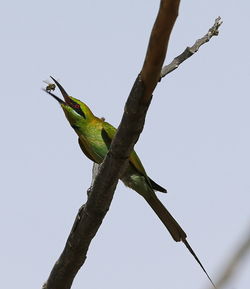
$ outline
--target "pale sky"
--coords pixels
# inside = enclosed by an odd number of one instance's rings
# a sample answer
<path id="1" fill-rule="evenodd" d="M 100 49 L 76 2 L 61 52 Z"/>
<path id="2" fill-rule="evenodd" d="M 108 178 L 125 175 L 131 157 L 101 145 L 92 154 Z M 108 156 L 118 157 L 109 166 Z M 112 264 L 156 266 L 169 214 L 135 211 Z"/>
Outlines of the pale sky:
<path id="1" fill-rule="evenodd" d="M 97 116 L 103 117 L 115 126 L 119 125 L 125 101 L 134 81 L 141 68 L 151 29 L 160 1 L 129 0 L 125 1 L 57 1 L 12 1 L 1 2 L 0 16 L 1 34 L 1 59 L 0 74 L 2 83 L 1 104 L 1 176 L 0 225 L 2 229 L 0 253 L 1 288 L 40 288 L 47 278 L 54 263 L 61 253 L 78 209 L 86 200 L 86 192 L 91 182 L 91 161 L 82 154 L 78 146 L 76 135 L 67 122 L 59 105 L 40 89 L 46 85 L 42 82 L 51 75 L 58 78 L 69 94 L 86 102 Z M 168 189 L 168 195 L 158 194 L 164 204 L 176 218 L 187 233 L 189 241 L 215 282 L 231 256 L 240 245 L 249 231 L 250 217 L 250 119 L 249 78 L 250 74 L 249 1 L 211 0 L 181 1 L 179 17 L 172 33 L 166 64 L 208 31 L 217 16 L 221 15 L 223 22 L 219 35 L 201 48 L 199 52 L 161 82 L 155 91 L 153 100 L 147 116 L 145 128 L 137 145 L 136 149 L 150 177 Z M 132 288 L 155 289 L 207 289 L 210 285 L 205 275 L 183 244 L 174 242 L 168 232 L 143 199 L 133 191 L 119 183 L 110 209 L 97 235 L 91 244 L 86 263 L 75 279 L 72 289 L 95 288 L 123 289 Z M 229 289 L 250 288 L 250 259 L 248 254 L 242 262 L 235 275 L 225 287 Z"/>

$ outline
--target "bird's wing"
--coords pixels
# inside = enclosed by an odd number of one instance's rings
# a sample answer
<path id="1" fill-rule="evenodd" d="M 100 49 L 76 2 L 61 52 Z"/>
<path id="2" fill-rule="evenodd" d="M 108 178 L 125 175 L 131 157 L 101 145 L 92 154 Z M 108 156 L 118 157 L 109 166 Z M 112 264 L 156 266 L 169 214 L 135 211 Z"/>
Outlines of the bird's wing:
<path id="1" fill-rule="evenodd" d="M 167 191 L 167 190 L 159 185 L 155 182 L 149 177 L 148 177 L 146 172 L 138 156 L 134 150 L 133 150 L 130 155 L 130 159 L 129 157 L 130 162 L 136 169 L 139 172 L 143 175 L 148 183 L 152 189 L 161 192 L 166 193 Z"/>
<path id="2" fill-rule="evenodd" d="M 87 149 L 87 148 L 84 144 L 80 138 L 78 138 L 78 142 L 80 147 L 83 152 L 88 158 L 94 162 L 96 162 Z"/>
<path id="3" fill-rule="evenodd" d="M 103 128 L 101 133 L 104 141 L 107 147 L 109 148 L 111 144 L 112 140 L 114 137 L 116 133 L 117 129 L 110 124 L 106 122 L 103 122 Z"/>
<path id="4" fill-rule="evenodd" d="M 148 177 L 142 163 L 141 162 L 138 156 L 134 150 L 133 150 L 130 155 L 129 160 L 130 164 L 141 174 L 144 176 L 147 182 L 151 188 L 157 191 L 166 193 L 167 192 L 165 188 L 162 187 L 156 183 L 151 179 Z M 117 130 L 113 126 L 106 122 L 104 122 L 103 125 L 103 129 L 102 134 L 104 141 L 109 148 L 110 145 L 112 140 L 115 135 Z"/>
<path id="5" fill-rule="evenodd" d="M 130 162 L 137 171 L 145 177 L 151 187 L 153 187 L 151 182 L 147 175 L 145 170 L 138 156 L 134 150 L 133 150 L 130 155 L 129 160 Z M 115 135 L 117 130 L 113 126 L 106 122 L 104 122 L 103 125 L 103 130 L 102 135 L 104 140 L 108 147 L 110 146 L 111 142 Z"/>
<path id="6" fill-rule="evenodd" d="M 104 139 L 104 140 L 108 147 L 110 146 L 111 142 L 114 137 L 116 133 L 117 129 L 113 127 L 113 126 L 106 122 L 104 122 L 103 125 L 103 130 L 102 135 Z M 133 150 L 130 155 L 129 160 L 131 163 L 136 169 L 139 172 L 146 177 L 147 177 L 146 172 L 139 158 L 134 150 Z"/>

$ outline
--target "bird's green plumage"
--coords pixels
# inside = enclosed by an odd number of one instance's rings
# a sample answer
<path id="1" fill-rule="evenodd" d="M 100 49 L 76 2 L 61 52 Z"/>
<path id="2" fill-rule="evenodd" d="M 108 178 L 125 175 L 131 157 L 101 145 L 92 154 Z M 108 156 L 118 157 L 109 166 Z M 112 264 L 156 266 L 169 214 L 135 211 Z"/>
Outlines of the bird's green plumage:
<path id="1" fill-rule="evenodd" d="M 50 92 L 48 92 L 58 100 L 70 124 L 77 134 L 79 138 L 79 144 L 84 154 L 90 159 L 96 163 L 100 164 L 104 159 L 109 149 L 111 143 L 116 133 L 116 128 L 102 119 L 95 116 L 86 104 L 75 98 L 69 96 L 61 85 L 56 81 L 55 81 L 62 93 L 65 100 L 64 102 Z M 124 184 L 140 194 L 145 199 L 161 220 L 171 234 L 175 241 L 180 241 L 186 239 L 186 234 L 164 206 L 162 204 L 157 197 L 155 193 L 155 189 L 161 192 L 166 192 L 166 190 L 149 178 L 136 152 L 133 150 L 129 157 L 129 162 L 120 178 Z"/>
<path id="2" fill-rule="evenodd" d="M 111 143 L 116 133 L 116 129 L 110 124 L 106 122 L 101 118 L 95 117 L 87 105 L 75 98 L 69 96 L 61 85 L 52 77 L 64 97 L 64 101 L 59 98 L 50 91 L 45 91 L 54 97 L 60 104 L 70 124 L 77 134 L 80 147 L 85 155 L 94 162 L 100 164 L 104 159 L 109 149 Z M 149 178 L 136 152 L 133 150 L 129 157 L 129 162 L 124 171 L 121 177 L 123 183 L 141 195 L 147 202 L 157 215 L 168 230 L 175 241 L 183 241 L 183 242 L 199 264 L 210 280 L 212 282 L 209 276 L 189 244 L 186 239 L 187 236 L 181 227 L 156 196 L 155 191 L 166 192 L 166 190 Z"/>
<path id="3" fill-rule="evenodd" d="M 76 103 L 82 111 L 82 115 L 78 113 L 70 106 L 64 103 L 61 104 L 65 114 L 70 124 L 77 134 L 79 138 L 79 145 L 86 156 L 93 161 L 99 164 L 102 162 L 109 149 L 111 143 L 116 133 L 116 128 L 102 119 L 94 116 L 86 104 L 82 103 L 80 100 L 70 97 L 70 99 Z M 130 179 L 126 173 L 122 179 L 125 184 L 134 190 L 137 187 L 136 191 L 142 195 L 146 194 L 154 194 L 154 189 L 162 192 L 166 192 L 166 190 L 149 178 L 136 152 L 133 150 L 130 155 L 129 160 L 129 168 L 126 170 L 130 170 Z M 141 190 L 135 182 L 139 182 L 142 181 Z"/>

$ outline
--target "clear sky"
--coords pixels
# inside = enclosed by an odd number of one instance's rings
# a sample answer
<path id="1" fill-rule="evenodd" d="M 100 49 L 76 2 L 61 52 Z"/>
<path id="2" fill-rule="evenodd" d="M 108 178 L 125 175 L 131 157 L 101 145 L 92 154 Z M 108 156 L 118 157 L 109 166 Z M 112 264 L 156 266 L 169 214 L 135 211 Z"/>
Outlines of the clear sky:
<path id="1" fill-rule="evenodd" d="M 116 127 L 119 123 L 125 102 L 133 82 L 141 68 L 151 28 L 158 9 L 159 1 L 130 0 L 126 1 L 57 1 L 9 1 L 2 2 L 0 13 L 1 37 L 1 64 L 0 68 L 1 84 L 1 188 L 0 211 L 1 240 L 0 253 L 1 288 L 19 288 L 32 289 L 41 287 L 63 248 L 78 209 L 86 201 L 86 191 L 91 181 L 91 163 L 80 151 L 75 133 L 68 124 L 58 104 L 40 89 L 45 85 L 42 81 L 51 75 L 58 79 L 70 94 L 85 101 L 97 116 L 104 117 Z M 219 36 L 201 48 L 199 52 L 168 77 L 164 78 L 155 91 L 144 129 L 136 149 L 150 177 L 168 189 L 168 194 L 159 196 L 188 234 L 188 239 L 212 277 L 216 281 L 230 257 L 243 241 L 248 232 L 250 220 L 250 152 L 249 50 L 250 1 L 210 0 L 182 1 L 179 16 L 171 38 L 166 64 L 206 32 L 219 14 L 224 22 Z M 209 281 L 182 244 L 174 242 L 167 231 L 142 198 L 119 183 L 109 212 L 90 248 L 85 266 L 78 274 L 72 288 L 99 288 L 188 289 L 209 288 Z M 250 278 L 250 262 L 248 254 L 226 288 L 249 288 Z"/>

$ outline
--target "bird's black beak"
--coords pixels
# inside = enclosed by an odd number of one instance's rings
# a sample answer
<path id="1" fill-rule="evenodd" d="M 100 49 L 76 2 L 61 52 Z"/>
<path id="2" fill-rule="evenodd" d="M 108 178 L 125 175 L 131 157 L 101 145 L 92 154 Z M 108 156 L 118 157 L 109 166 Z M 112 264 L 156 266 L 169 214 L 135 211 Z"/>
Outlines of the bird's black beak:
<path id="1" fill-rule="evenodd" d="M 75 103 L 68 94 L 62 86 L 56 79 L 51 76 L 50 76 L 55 83 L 56 85 L 59 89 L 64 99 L 64 101 L 62 100 L 58 97 L 49 91 L 49 92 L 47 91 L 50 95 L 56 99 L 60 104 L 63 103 L 73 108 L 74 109 L 76 108 L 76 104 L 78 108 L 78 104 Z"/>
<path id="2" fill-rule="evenodd" d="M 43 89 L 43 90 L 54 98 L 61 104 L 66 104 L 66 102 L 61 99 L 53 93 L 50 91 L 52 90 L 50 90 L 46 88 L 47 89 Z M 66 91 L 63 88 L 53 77 L 51 77 L 52 79 L 56 84 L 62 93 L 63 90 L 63 93 L 67 95 Z"/>
<path id="3" fill-rule="evenodd" d="M 54 98 L 61 104 L 67 105 L 73 109 L 79 114 L 85 118 L 86 118 L 86 116 L 82 110 L 79 104 L 72 99 L 67 93 L 60 83 L 55 79 L 51 76 L 50 76 L 55 83 L 56 85 L 59 89 L 64 99 L 64 100 L 61 99 L 49 90 L 47 89 L 42 89 L 49 94 Z"/>
<path id="4" fill-rule="evenodd" d="M 65 90 L 59 82 L 51 76 L 50 76 L 55 83 L 56 85 L 59 89 L 66 103 L 67 103 L 68 105 L 71 100 L 69 97 L 69 96 Z"/>

